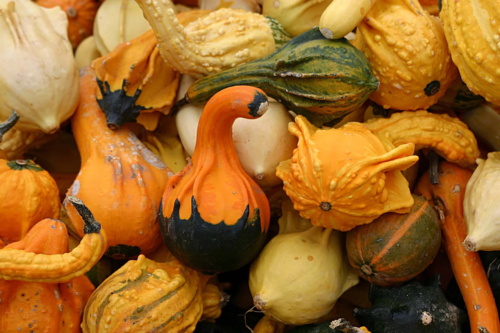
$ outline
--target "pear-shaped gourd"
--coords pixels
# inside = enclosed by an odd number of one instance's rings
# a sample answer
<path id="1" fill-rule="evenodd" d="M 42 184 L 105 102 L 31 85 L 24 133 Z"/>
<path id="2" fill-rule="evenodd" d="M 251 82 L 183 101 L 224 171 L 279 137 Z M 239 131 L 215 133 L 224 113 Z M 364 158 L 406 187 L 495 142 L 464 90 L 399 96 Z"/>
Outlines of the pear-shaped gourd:
<path id="1" fill-rule="evenodd" d="M 465 248 L 470 251 L 496 251 L 500 250 L 500 209 L 497 204 L 497 199 L 500 194 L 500 152 L 490 152 L 486 160 L 482 159 L 477 159 L 478 167 L 474 172 L 465 189 L 464 206 L 464 215 L 467 225 L 467 237 L 464 242 Z"/>
<path id="2" fill-rule="evenodd" d="M 42 131 L 46 133 L 55 133 L 59 128 L 60 124 L 69 118 L 76 109 L 78 102 L 79 75 L 73 54 L 73 50 L 67 36 L 68 19 L 65 12 L 58 7 L 47 9 L 40 6 L 29 0 L 0 0 L 0 36 L 2 52 L 0 52 L 0 121 L 6 120 L 14 109 L 21 117 L 15 128 L 24 131 Z"/>
<path id="3" fill-rule="evenodd" d="M 310 223 L 303 220 L 286 200 L 284 206 L 284 214 L 279 221 L 280 227 L 280 233 L 267 244 L 259 256 L 253 263 L 250 270 L 249 284 L 256 308 L 262 311 L 268 316 L 288 325 L 302 325 L 315 322 L 325 315 L 331 310 L 342 293 L 359 282 L 359 278 L 349 265 L 345 252 L 343 234 L 337 231 L 320 227 L 312 227 Z"/>
<path id="4" fill-rule="evenodd" d="M 217 93 L 207 104 L 200 119 L 195 150 L 189 164 L 179 173 L 170 178 L 160 206 L 160 225 L 165 242 L 172 253 L 188 266 L 206 273 L 213 273 L 233 270 L 241 267 L 253 259 L 261 249 L 266 236 L 270 218 L 269 202 L 261 189 L 244 171 L 239 161 L 232 139 L 232 126 L 237 117 L 250 119 L 260 117 L 268 108 L 267 96 L 259 89 L 246 86 L 236 86 Z"/>

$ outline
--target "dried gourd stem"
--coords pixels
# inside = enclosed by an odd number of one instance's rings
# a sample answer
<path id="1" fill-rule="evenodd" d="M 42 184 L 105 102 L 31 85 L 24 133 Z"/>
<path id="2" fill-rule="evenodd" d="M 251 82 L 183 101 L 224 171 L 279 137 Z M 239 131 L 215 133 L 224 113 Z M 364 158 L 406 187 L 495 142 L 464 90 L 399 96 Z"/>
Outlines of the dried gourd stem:
<path id="1" fill-rule="evenodd" d="M 264 313 L 261 311 L 255 310 L 256 305 L 255 307 L 255 305 L 247 311 L 245 313 L 244 318 L 244 322 L 246 327 L 250 332 L 255 333 L 254 331 L 247 323 L 246 317 L 249 312 L 260 313 Z"/>
<path id="2" fill-rule="evenodd" d="M 188 99 L 185 97 L 183 97 L 183 98 L 176 102 L 172 107 L 168 115 L 171 117 L 175 116 L 177 113 L 181 108 L 189 103 Z"/>
<path id="3" fill-rule="evenodd" d="M 229 302 L 231 296 L 225 292 L 224 291 L 220 291 L 220 304 L 221 309 L 225 307 Z"/>
<path id="4" fill-rule="evenodd" d="M 3 135 L 12 128 L 13 128 L 20 118 L 16 111 L 12 110 L 11 116 L 4 122 L 0 124 L 0 142 L 2 142 Z"/>
<path id="5" fill-rule="evenodd" d="M 68 199 L 78 212 L 82 218 L 85 224 L 84 227 L 84 233 L 86 234 L 95 233 L 99 233 L 101 229 L 100 223 L 96 221 L 93 215 L 89 209 L 84 205 L 83 201 L 78 198 L 74 196 L 67 196 Z"/>
<path id="6" fill-rule="evenodd" d="M 430 177 L 430 181 L 432 185 L 438 185 L 439 183 L 439 177 L 438 175 L 439 171 L 439 167 L 440 157 L 432 149 L 427 155 L 428 160 L 429 158 L 430 166 L 429 173 Z"/>
<path id="7" fill-rule="evenodd" d="M 338 330 L 344 333 L 365 333 L 367 332 L 359 328 L 352 326 L 352 324 L 344 318 L 340 318 L 331 322 L 330 327 L 330 328 Z"/>

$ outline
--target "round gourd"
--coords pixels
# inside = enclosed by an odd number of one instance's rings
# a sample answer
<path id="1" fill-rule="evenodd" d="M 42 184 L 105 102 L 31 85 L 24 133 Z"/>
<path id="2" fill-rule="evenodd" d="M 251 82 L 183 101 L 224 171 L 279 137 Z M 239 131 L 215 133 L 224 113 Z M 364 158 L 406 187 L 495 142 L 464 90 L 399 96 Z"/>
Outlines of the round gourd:
<path id="1" fill-rule="evenodd" d="M 1 159 L 0 162 L 0 239 L 7 243 L 16 242 L 23 238 L 34 225 L 45 218 L 49 218 L 58 219 L 60 207 L 59 191 L 56 183 L 49 173 L 30 160 L 19 160 L 9 161 Z"/>
<path id="2" fill-rule="evenodd" d="M 97 49 L 95 41 L 94 36 L 89 36 L 81 42 L 77 49 L 75 53 L 75 60 L 78 68 L 80 69 L 91 64 L 93 60 L 98 59 L 101 55 Z"/>
<path id="3" fill-rule="evenodd" d="M 346 244 L 349 263 L 357 270 L 359 275 L 373 284 L 384 286 L 398 285 L 413 278 L 431 264 L 439 249 L 441 241 L 441 233 L 437 215 L 424 197 L 413 195 L 415 202 L 409 213 L 405 214 L 388 213 L 381 216 L 370 224 L 357 227 L 347 233 Z"/>

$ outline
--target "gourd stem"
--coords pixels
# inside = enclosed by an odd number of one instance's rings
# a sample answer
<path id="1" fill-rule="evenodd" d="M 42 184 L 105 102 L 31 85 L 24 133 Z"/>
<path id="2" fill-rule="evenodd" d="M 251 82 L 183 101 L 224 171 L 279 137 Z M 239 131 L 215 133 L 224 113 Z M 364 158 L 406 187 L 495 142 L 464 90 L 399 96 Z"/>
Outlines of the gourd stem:
<path id="1" fill-rule="evenodd" d="M 84 229 L 85 234 L 95 233 L 99 233 L 101 229 L 100 223 L 96 221 L 93 215 L 83 202 L 83 201 L 78 198 L 74 196 L 67 196 L 68 200 L 75 208 L 79 214 L 82 218 L 85 224 Z"/>
<path id="2" fill-rule="evenodd" d="M 183 97 L 183 98 L 176 102 L 170 110 L 169 115 L 169 117 L 171 117 L 175 116 L 180 109 L 184 106 L 190 103 L 189 102 L 186 98 L 187 97 Z"/>
<path id="3" fill-rule="evenodd" d="M 2 142 L 3 135 L 12 128 L 13 128 L 20 118 L 16 111 L 12 110 L 11 116 L 4 122 L 1 124 L 0 125 L 0 142 Z"/>
<path id="4" fill-rule="evenodd" d="M 436 185 L 439 184 L 439 157 L 432 149 L 428 154 L 427 156 L 429 160 L 430 164 L 429 174 L 430 176 L 430 181 L 432 185 Z"/>

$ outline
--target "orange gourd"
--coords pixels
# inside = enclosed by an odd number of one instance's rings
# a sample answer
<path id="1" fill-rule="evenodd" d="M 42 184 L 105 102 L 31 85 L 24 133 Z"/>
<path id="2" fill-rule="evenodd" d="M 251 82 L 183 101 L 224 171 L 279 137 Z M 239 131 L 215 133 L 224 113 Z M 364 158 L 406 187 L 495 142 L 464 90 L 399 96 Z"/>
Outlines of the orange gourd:
<path id="1" fill-rule="evenodd" d="M 39 332 L 62 333 L 76 333 L 80 332 L 81 317 L 87 301 L 94 290 L 93 286 L 86 276 L 81 276 L 65 283 L 49 283 L 0 280 L 0 332 L 19 332 L 24 333 Z M 37 224 L 22 241 L 10 244 L 3 251 L 7 249 L 21 249 L 27 252 L 32 252 L 37 254 L 54 255 L 62 254 L 68 251 L 68 234 L 65 225 L 59 221 L 47 219 Z"/>
<path id="2" fill-rule="evenodd" d="M 43 7 L 50 8 L 58 6 L 66 13 L 68 20 L 68 37 L 74 49 L 87 37 L 92 35 L 95 16 L 102 1 L 96 0 L 37 0 L 34 2 Z"/>
<path id="3" fill-rule="evenodd" d="M 133 258 L 141 253 L 146 254 L 154 252 L 162 242 L 157 216 L 160 200 L 168 179 L 169 170 L 127 127 L 113 132 L 107 127 L 105 115 L 99 107 L 95 96 L 96 82 L 94 73 L 88 68 L 83 70 L 80 88 L 80 104 L 71 122 L 74 135 L 82 160 L 81 170 L 67 194 L 82 199 L 107 232 L 109 248 L 107 254 L 115 258 Z M 80 236 L 83 237 L 83 221 L 71 205 L 65 205 L 69 218 Z"/>
<path id="4" fill-rule="evenodd" d="M 244 171 L 239 161 L 232 138 L 232 125 L 237 118 L 255 119 L 259 117 L 267 110 L 268 104 L 267 97 L 262 90 L 247 86 L 237 86 L 225 89 L 214 95 L 206 105 L 199 122 L 196 145 L 191 161 L 181 172 L 170 178 L 162 200 L 160 211 L 160 222 L 164 239 L 171 253 L 187 265 L 208 274 L 237 269 L 251 261 L 258 253 L 264 244 L 270 220 L 269 202 L 261 189 Z"/>

